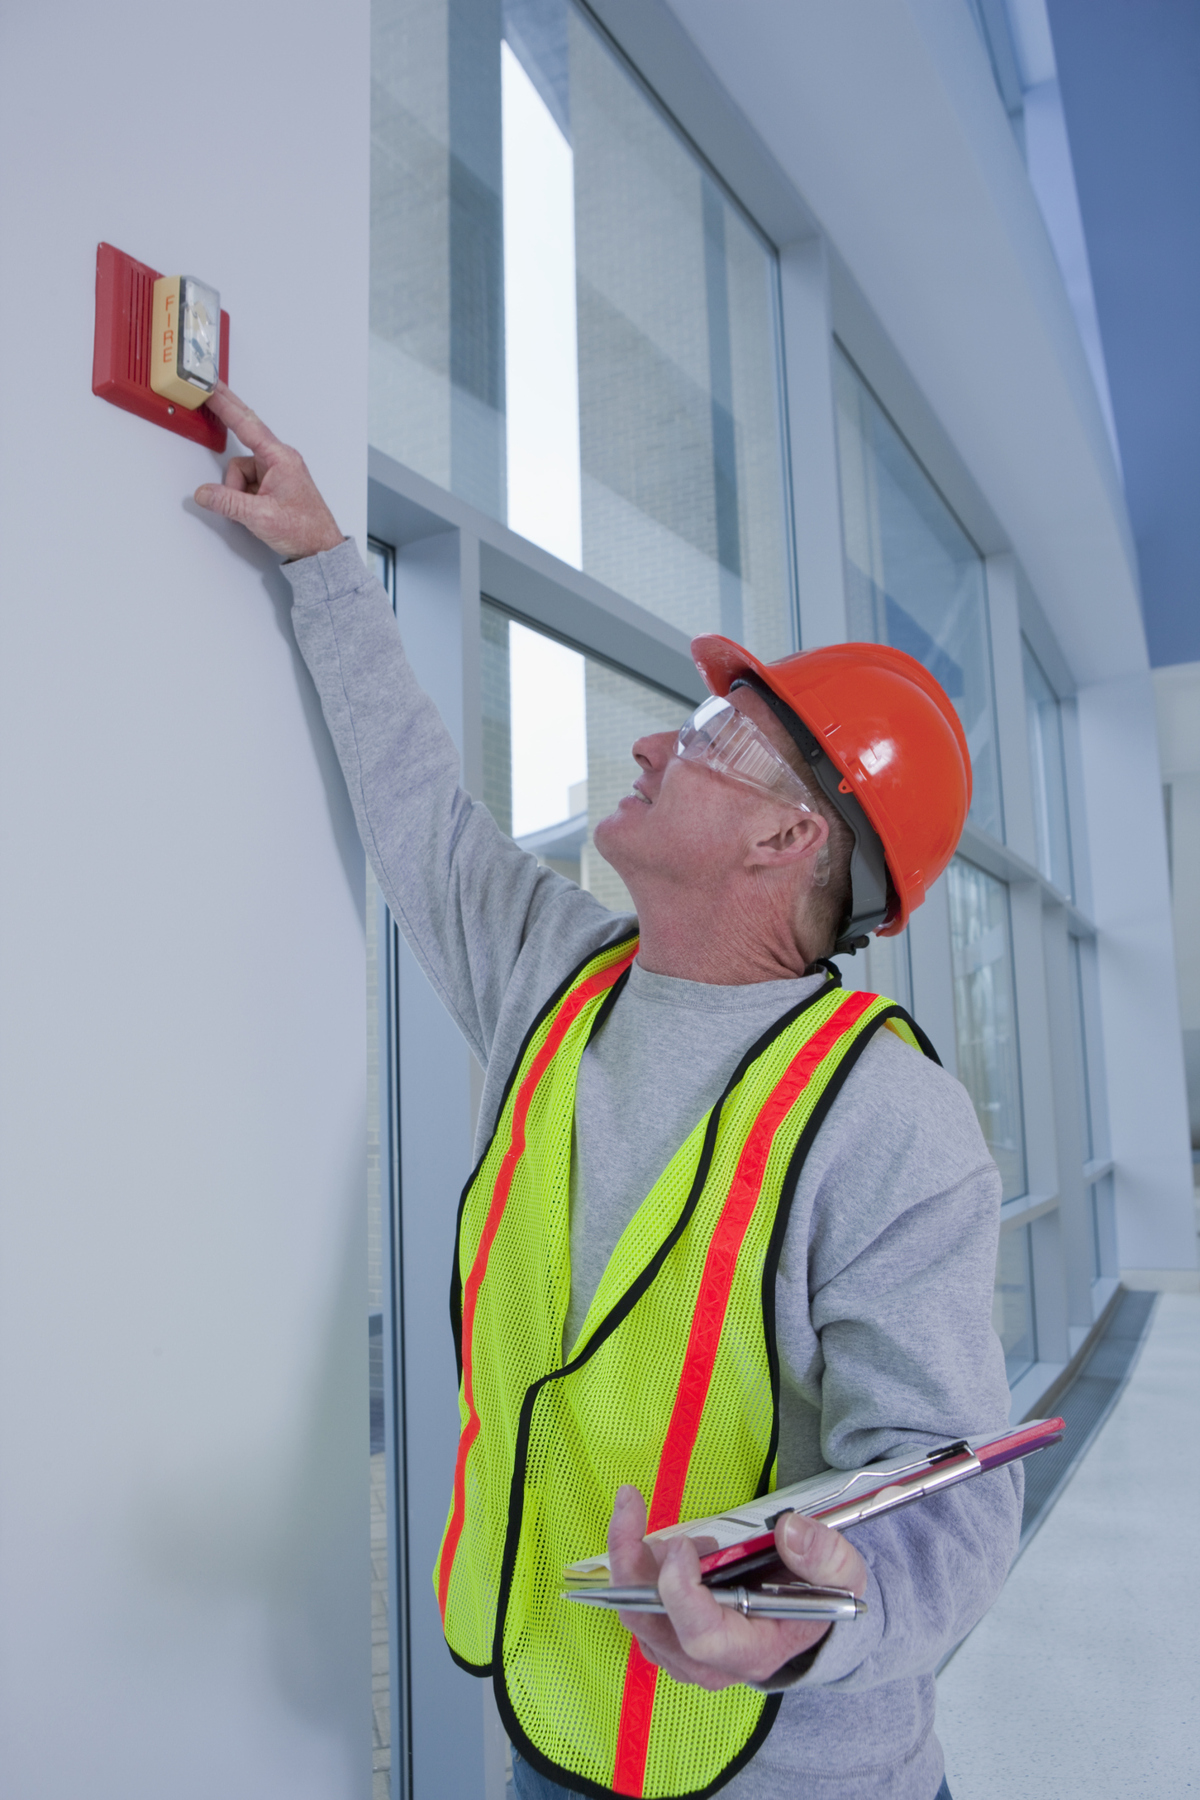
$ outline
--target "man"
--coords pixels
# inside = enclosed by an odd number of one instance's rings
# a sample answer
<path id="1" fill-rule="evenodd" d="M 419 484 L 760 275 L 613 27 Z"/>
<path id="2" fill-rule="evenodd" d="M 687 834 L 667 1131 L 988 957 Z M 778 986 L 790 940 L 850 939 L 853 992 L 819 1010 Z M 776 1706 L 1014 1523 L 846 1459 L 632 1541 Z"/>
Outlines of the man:
<path id="1" fill-rule="evenodd" d="M 407 665 L 387 600 L 336 525 L 303 465 L 225 388 L 211 404 L 249 448 L 197 502 L 244 525 L 287 560 L 297 638 L 319 689 L 367 851 L 400 928 L 485 1069 L 477 1168 L 463 1201 L 453 1291 L 463 1432 L 436 1584 L 451 1653 L 494 1681 L 522 1800 L 568 1793 L 925 1800 L 948 1794 L 933 1723 L 933 1671 L 997 1593 L 1016 1546 L 1022 1487 L 1017 1464 L 856 1528 L 853 1540 L 794 1515 L 777 1524 L 778 1552 L 799 1578 L 866 1597 L 866 1617 L 831 1628 L 730 1614 L 700 1585 L 696 1544 L 680 1536 L 665 1554 L 644 1539 L 650 1528 L 704 1515 L 820 1470 L 1005 1427 L 1009 1404 L 1002 1355 L 990 1325 L 1000 1186 L 965 1092 L 932 1061 L 916 1028 L 887 1001 L 844 992 L 824 958 L 878 928 L 898 930 L 952 854 L 970 799 L 969 757 L 950 702 L 919 664 L 883 646 L 848 646 L 764 665 L 723 638 L 698 639 L 693 654 L 715 696 L 682 731 L 638 740 L 634 786 L 594 837 L 635 898 L 637 917 L 618 917 L 519 850 L 458 786 L 455 749 Z M 562 1565 L 597 1550 L 605 1524 L 616 1577 L 657 1581 L 667 1614 L 616 1620 L 557 1598 Z"/>

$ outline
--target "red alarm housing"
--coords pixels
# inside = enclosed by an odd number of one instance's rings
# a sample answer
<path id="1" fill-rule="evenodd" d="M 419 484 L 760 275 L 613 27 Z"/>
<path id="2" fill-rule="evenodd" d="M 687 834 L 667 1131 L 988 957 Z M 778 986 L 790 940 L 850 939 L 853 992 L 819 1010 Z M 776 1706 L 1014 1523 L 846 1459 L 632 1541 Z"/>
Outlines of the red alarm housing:
<path id="1" fill-rule="evenodd" d="M 93 392 L 100 397 L 151 422 L 222 453 L 226 446 L 227 430 L 206 405 L 191 411 L 155 392 L 150 384 L 150 350 L 154 284 L 160 273 L 102 241 L 97 251 Z M 229 316 L 221 310 L 219 372 L 222 382 L 228 379 Z"/>

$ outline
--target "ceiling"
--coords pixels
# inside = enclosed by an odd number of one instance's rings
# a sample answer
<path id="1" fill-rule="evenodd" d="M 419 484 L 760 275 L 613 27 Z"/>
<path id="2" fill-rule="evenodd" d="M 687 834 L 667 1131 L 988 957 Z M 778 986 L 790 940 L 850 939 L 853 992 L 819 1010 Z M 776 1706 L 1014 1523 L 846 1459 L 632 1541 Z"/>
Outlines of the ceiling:
<path id="1" fill-rule="evenodd" d="M 1195 0 L 1047 0 L 1056 62 L 1139 566 L 1149 654 L 1154 667 L 1200 660 L 1200 7 Z"/>

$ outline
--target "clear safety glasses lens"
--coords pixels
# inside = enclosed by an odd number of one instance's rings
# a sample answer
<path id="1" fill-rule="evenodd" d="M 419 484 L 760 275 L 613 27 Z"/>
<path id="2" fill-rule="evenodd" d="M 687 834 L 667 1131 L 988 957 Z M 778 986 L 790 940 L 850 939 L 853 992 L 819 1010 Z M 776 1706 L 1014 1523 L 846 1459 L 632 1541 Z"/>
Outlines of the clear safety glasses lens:
<path id="1" fill-rule="evenodd" d="M 678 735 L 675 753 L 687 760 L 705 762 L 716 771 L 749 784 L 811 812 L 817 811 L 806 785 L 747 716 L 722 697 L 712 696 L 685 722 Z"/>

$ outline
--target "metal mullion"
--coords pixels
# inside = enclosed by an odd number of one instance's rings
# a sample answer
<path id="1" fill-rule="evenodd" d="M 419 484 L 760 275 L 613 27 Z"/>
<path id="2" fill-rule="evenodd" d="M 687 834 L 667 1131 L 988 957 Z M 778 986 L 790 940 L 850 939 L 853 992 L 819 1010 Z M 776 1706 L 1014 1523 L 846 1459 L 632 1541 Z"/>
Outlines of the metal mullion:
<path id="1" fill-rule="evenodd" d="M 411 1651 L 409 1624 L 409 1562 L 407 1524 L 407 1444 L 404 1366 L 402 1217 L 401 1204 L 398 930 L 380 889 L 369 884 L 376 897 L 378 941 L 382 949 L 378 1014 L 382 1041 L 379 1069 L 382 1258 L 387 1280 L 382 1309 L 388 1579 L 387 1584 L 391 1756 L 390 1789 L 392 1800 L 412 1800 Z M 395 607 L 395 547 L 371 535 L 367 547 L 380 552 L 386 559 L 388 597 Z"/>
<path id="2" fill-rule="evenodd" d="M 681 694 L 677 689 L 646 676 L 632 663 L 599 651 L 567 630 L 559 629 L 543 620 L 497 598 L 485 590 L 481 592 L 481 600 L 508 618 L 580 655 L 646 687 L 654 689 L 690 709 L 696 704 L 694 696 Z"/>
<path id="3" fill-rule="evenodd" d="M 409 1615 L 409 1549 L 405 1498 L 408 1490 L 407 1437 L 403 1300 L 403 1249 L 401 1200 L 399 1022 L 399 930 L 381 897 L 386 935 L 387 1146 L 389 1175 L 385 1224 L 390 1284 L 389 1304 L 384 1308 L 385 1388 L 385 1427 L 388 1450 L 388 1562 L 392 1800 L 412 1800 L 412 1742 L 411 1649 Z"/>

